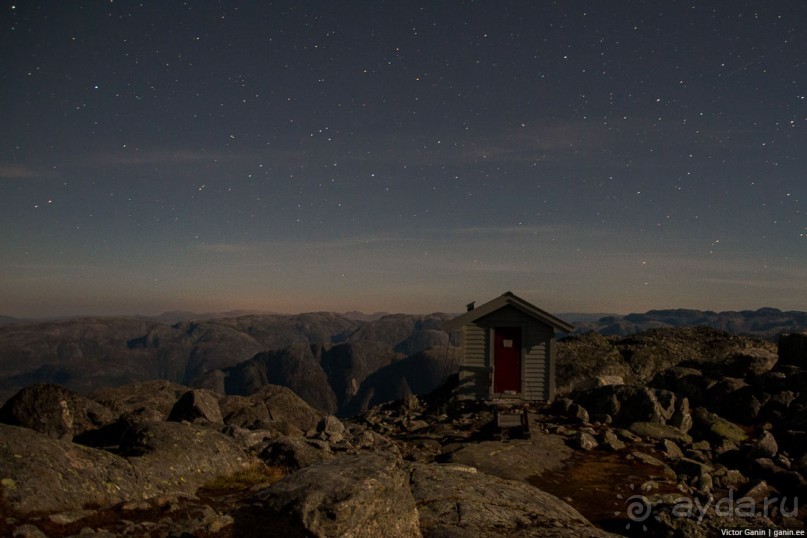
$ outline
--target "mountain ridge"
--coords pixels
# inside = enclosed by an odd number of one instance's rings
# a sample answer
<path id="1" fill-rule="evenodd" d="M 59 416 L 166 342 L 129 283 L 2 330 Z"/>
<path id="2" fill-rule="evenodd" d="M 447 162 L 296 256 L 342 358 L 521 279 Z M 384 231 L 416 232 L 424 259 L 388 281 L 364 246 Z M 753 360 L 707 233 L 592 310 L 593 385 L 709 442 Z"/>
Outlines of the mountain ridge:
<path id="1" fill-rule="evenodd" d="M 425 384 L 432 388 L 443 381 L 443 362 L 456 364 L 456 357 L 449 351 L 457 345 L 441 328 L 453 314 L 390 314 L 366 321 L 331 312 L 297 314 L 254 314 L 205 320 L 187 320 L 171 324 L 140 317 L 91 317 L 68 320 L 24 323 L 0 326 L 0 402 L 25 386 L 37 383 L 55 383 L 84 394 L 102 386 L 113 386 L 159 379 L 191 386 L 202 386 L 225 392 L 244 390 L 225 380 L 234 375 L 254 389 L 269 381 L 301 389 L 309 381 L 314 384 L 310 397 L 329 412 L 342 415 L 358 412 L 385 399 L 381 395 L 401 396 L 415 388 L 406 364 L 431 371 Z M 625 336 L 649 330 L 691 326 L 702 326 L 734 334 L 774 340 L 778 334 L 807 331 L 807 313 L 765 308 L 753 311 L 721 312 L 680 309 L 654 310 L 643 314 L 609 315 L 594 320 L 566 318 L 577 326 L 574 334 L 597 333 L 604 336 Z M 315 400 L 319 390 L 323 398 Z"/>

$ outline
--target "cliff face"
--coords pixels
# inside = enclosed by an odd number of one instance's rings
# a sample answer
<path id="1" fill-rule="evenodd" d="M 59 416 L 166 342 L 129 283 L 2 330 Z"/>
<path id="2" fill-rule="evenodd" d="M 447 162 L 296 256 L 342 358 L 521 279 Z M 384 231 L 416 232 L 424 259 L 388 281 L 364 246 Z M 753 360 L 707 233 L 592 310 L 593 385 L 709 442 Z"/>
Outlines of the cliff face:
<path id="1" fill-rule="evenodd" d="M 78 392 L 88 393 L 97 388 L 158 379 L 189 385 L 220 386 L 212 372 L 222 371 L 254 358 L 274 366 L 262 382 L 254 363 L 255 379 L 243 371 L 242 379 L 253 388 L 273 378 L 282 384 L 292 384 L 295 374 L 299 390 L 305 381 L 326 393 L 318 404 L 327 410 L 336 410 L 348 401 L 366 376 L 395 359 L 414 354 L 433 345 L 448 345 L 448 336 L 437 330 L 448 316 L 435 314 L 427 316 L 394 315 L 368 321 L 352 320 L 334 313 L 310 313 L 297 315 L 255 315 L 195 322 L 185 321 L 172 325 L 140 319 L 98 318 L 28 324 L 17 324 L 0 327 L 0 401 L 7 399 L 22 387 L 36 383 L 57 383 Z M 318 364 L 298 365 L 305 357 Z M 242 387 L 232 389 L 239 394 L 247 389 Z M 299 366 L 303 367 L 297 374 L 292 371 Z M 307 375 L 310 369 L 319 375 Z M 315 346 L 309 352 L 305 346 Z"/>

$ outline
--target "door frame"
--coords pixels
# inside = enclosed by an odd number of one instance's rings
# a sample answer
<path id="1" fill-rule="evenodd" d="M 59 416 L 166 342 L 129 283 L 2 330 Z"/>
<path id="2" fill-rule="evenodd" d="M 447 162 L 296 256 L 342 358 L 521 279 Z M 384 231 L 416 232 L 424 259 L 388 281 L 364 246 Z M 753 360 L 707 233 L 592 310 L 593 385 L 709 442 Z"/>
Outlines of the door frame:
<path id="1" fill-rule="evenodd" d="M 525 329 L 525 325 L 521 324 L 504 324 L 496 326 L 489 327 L 489 363 L 492 369 L 492 374 L 490 380 L 489 395 L 504 394 L 495 392 L 495 380 L 496 372 L 495 349 L 496 328 L 507 329 L 517 329 L 520 331 L 519 362 L 519 389 L 516 396 L 522 397 L 525 392 L 525 358 L 526 354 Z"/>

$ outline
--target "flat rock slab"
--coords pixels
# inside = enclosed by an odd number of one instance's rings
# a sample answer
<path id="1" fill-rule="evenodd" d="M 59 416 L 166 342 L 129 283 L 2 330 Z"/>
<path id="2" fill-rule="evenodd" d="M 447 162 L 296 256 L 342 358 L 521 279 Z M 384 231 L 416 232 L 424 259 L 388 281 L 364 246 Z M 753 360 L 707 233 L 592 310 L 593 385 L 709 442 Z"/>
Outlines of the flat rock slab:
<path id="1" fill-rule="evenodd" d="M 566 461 L 574 454 L 574 450 L 566 445 L 565 438 L 559 435 L 538 433 L 528 440 L 486 441 L 468 445 L 451 454 L 449 462 L 476 467 L 481 472 L 507 479 L 526 481 L 529 477 L 561 469 Z"/>
<path id="2" fill-rule="evenodd" d="M 370 538 L 381 536 L 392 538 L 415 538 L 420 536 L 418 514 L 409 486 L 409 473 L 402 468 L 402 461 L 395 455 L 383 453 L 343 456 L 299 470 L 256 494 L 245 508 L 234 513 L 234 536 L 246 537 L 281 536 L 288 538 L 300 536 Z"/>
<path id="3" fill-rule="evenodd" d="M 608 537 L 615 536 L 596 528 L 571 506 L 559 498 L 519 481 L 507 480 L 481 473 L 460 465 L 416 464 L 412 470 L 411 486 L 420 516 L 420 528 L 424 537 L 445 538 L 480 538 L 506 536 L 511 537 Z"/>

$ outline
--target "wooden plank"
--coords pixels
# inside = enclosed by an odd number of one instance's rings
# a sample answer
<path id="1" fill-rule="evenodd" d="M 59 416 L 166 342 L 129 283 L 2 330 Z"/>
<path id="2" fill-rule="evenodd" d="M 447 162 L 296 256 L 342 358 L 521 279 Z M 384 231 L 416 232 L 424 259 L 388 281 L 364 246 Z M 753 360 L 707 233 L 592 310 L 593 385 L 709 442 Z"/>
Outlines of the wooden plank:
<path id="1" fill-rule="evenodd" d="M 499 414 L 497 418 L 498 418 L 498 427 L 522 427 L 522 414 L 511 414 Z"/>

